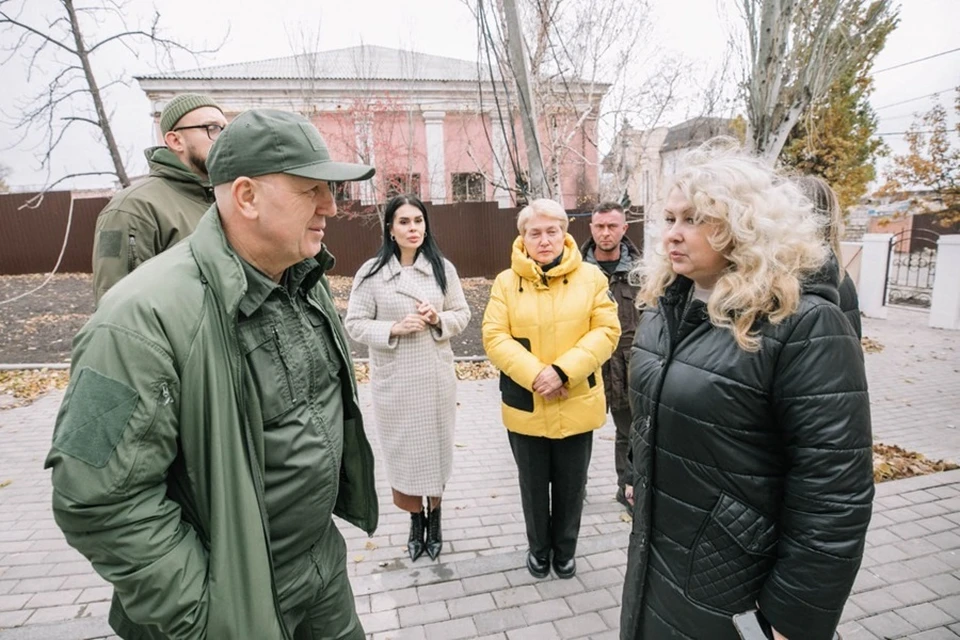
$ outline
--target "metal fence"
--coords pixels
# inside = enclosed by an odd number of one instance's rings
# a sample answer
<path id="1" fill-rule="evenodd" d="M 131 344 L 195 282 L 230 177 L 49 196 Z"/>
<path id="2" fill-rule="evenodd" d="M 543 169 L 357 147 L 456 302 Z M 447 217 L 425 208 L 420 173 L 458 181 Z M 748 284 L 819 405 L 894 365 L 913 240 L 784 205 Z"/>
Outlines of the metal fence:
<path id="1" fill-rule="evenodd" d="M 462 277 L 492 277 L 509 266 L 511 246 L 517 235 L 516 220 L 518 208 L 500 209 L 494 201 L 434 205 L 428 203 L 432 232 L 443 252 L 453 263 Z M 0 275 L 39 273 L 49 272 L 55 264 L 63 242 L 71 200 L 71 192 L 50 192 L 36 210 L 19 207 L 34 194 L 0 194 Z M 374 255 L 381 243 L 379 220 L 372 208 L 363 215 L 339 216 L 328 223 L 326 239 L 328 247 L 338 260 L 332 274 L 352 276 L 363 263 Z M 91 273 L 91 259 L 96 217 L 108 201 L 104 198 L 74 199 L 70 232 L 60 272 Z M 569 230 L 580 245 L 590 237 L 589 215 L 572 215 Z M 643 221 L 636 221 L 629 227 L 628 236 L 641 248 L 643 238 Z"/>
<path id="2" fill-rule="evenodd" d="M 68 219 L 70 219 L 70 230 L 59 271 L 89 273 L 92 269 L 91 261 L 94 232 L 97 215 L 109 201 L 105 198 L 73 198 L 68 191 L 48 192 L 36 208 L 24 207 L 25 203 L 37 194 L 31 193 L 0 194 L 0 275 L 43 273 L 49 272 L 55 266 L 66 236 Z M 70 217 L 71 199 L 74 214 Z"/>

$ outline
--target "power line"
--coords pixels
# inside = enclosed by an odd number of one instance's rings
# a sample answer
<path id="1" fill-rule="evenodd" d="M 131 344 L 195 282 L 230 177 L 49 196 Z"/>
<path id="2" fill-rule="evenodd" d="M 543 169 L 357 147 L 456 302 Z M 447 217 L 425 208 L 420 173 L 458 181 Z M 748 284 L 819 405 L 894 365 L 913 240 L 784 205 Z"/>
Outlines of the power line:
<path id="1" fill-rule="evenodd" d="M 919 130 L 915 131 L 908 131 L 892 132 L 878 133 L 874 135 L 881 136 L 897 136 L 904 135 L 912 133 L 923 134 L 932 134 L 938 132 L 935 130 Z"/>
<path id="2" fill-rule="evenodd" d="M 960 48 L 957 48 L 945 51 L 934 54 L 902 63 L 872 72 L 875 75 L 887 71 L 899 68 L 945 55 L 959 51 L 960 51 Z"/>
<path id="3" fill-rule="evenodd" d="M 876 111 L 908 103 L 939 95 L 940 94 L 954 89 L 954 87 L 950 87 L 925 95 L 882 106 L 874 109 Z"/>

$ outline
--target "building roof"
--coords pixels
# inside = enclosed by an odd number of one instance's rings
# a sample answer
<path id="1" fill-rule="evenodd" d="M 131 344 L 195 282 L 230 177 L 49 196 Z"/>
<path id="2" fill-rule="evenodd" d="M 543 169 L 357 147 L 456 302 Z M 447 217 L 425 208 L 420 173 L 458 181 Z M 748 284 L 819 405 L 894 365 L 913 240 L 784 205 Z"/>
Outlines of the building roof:
<path id="1" fill-rule="evenodd" d="M 679 124 L 670 127 L 661 148 L 661 152 L 683 149 L 700 144 L 718 135 L 725 135 L 730 136 L 734 135 L 731 125 L 732 120 L 718 117 L 696 117 Z"/>
<path id="2" fill-rule="evenodd" d="M 221 79 L 228 80 L 292 79 L 375 80 L 438 81 L 456 82 L 461 81 L 476 81 L 482 76 L 476 62 L 370 45 L 361 45 L 352 47 L 256 61 L 138 76 L 138 80 L 166 79 L 199 80 Z M 484 70 L 484 79 L 488 72 Z"/>

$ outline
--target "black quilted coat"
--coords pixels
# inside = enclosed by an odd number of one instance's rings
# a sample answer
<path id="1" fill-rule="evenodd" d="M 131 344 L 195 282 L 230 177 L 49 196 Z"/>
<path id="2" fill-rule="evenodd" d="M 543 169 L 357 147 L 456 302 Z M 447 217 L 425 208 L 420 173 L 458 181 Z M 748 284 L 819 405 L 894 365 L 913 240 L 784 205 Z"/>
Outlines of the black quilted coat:
<path id="1" fill-rule="evenodd" d="M 862 338 L 862 324 L 859 307 L 858 292 L 857 294 L 856 286 L 849 273 L 845 273 L 839 287 L 839 305 L 841 310 L 847 318 L 854 330 L 858 338 Z"/>
<path id="2" fill-rule="evenodd" d="M 631 442 L 636 499 L 621 613 L 621 640 L 739 640 L 730 616 L 760 606 L 775 628 L 791 640 L 830 640 L 861 562 L 873 495 L 870 413 L 862 349 L 838 305 L 836 266 L 807 285 L 797 313 L 778 325 L 761 324 L 762 346 L 758 353 L 739 349 L 730 331 L 710 324 L 704 304 L 694 299 L 685 317 L 681 316 L 692 282 L 682 276 L 668 288 L 657 307 L 644 309 L 630 363 L 630 399 L 633 415 Z"/>

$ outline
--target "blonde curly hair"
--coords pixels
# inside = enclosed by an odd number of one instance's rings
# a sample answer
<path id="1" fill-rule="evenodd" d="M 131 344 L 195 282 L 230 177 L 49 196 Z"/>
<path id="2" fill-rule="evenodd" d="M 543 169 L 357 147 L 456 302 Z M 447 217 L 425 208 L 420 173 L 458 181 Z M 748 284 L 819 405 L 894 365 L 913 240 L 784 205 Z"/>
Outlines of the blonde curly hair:
<path id="1" fill-rule="evenodd" d="M 795 183 L 779 175 L 771 168 L 740 150 L 735 140 L 717 137 L 685 155 L 668 186 L 667 193 L 678 188 L 695 210 L 694 220 L 713 229 L 708 242 L 730 262 L 720 275 L 706 307 L 712 324 L 730 329 L 741 349 L 759 351 L 760 339 L 754 325 L 763 319 L 776 325 L 797 311 L 801 294 L 801 281 L 821 268 L 829 253 L 820 236 L 821 223 L 811 204 Z M 642 287 L 637 300 L 642 304 L 655 306 L 666 288 L 677 279 L 661 239 L 654 251 L 647 252 L 638 269 Z"/>

